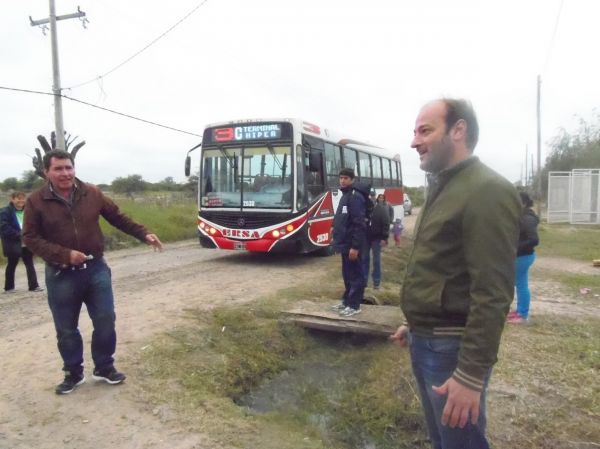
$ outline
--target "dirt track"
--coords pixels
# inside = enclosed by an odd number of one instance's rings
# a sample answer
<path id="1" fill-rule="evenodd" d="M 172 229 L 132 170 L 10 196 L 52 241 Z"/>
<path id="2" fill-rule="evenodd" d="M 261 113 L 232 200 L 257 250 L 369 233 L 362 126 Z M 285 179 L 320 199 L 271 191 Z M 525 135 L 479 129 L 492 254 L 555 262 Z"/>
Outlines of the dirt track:
<path id="1" fill-rule="evenodd" d="M 139 379 L 131 375 L 123 385 L 115 386 L 95 382 L 91 377 L 89 346 L 92 324 L 84 311 L 79 322 L 84 340 L 87 382 L 70 395 L 60 396 L 54 395 L 54 387 L 61 379 L 61 364 L 57 349 L 54 329 L 44 293 L 30 293 L 25 290 L 24 270 L 20 265 L 17 270 L 17 294 L 0 294 L 0 358 L 2 362 L 2 383 L 0 401 L 0 449 L 65 448 L 89 449 L 114 448 L 216 448 L 205 436 L 181 429 L 173 418 L 140 400 Z M 126 373 L 135 372 L 136 367 L 131 365 L 150 337 L 173 327 L 183 320 L 183 310 L 189 308 L 210 309 L 218 305 L 247 302 L 285 287 L 292 287 L 309 279 L 311 272 L 320 270 L 327 261 L 322 257 L 278 257 L 201 249 L 195 240 L 166 246 L 164 253 L 154 253 L 146 247 L 109 253 L 106 258 L 112 269 L 116 301 L 118 341 L 116 359 L 117 367 Z M 43 265 L 37 264 L 38 275 L 43 282 Z"/>

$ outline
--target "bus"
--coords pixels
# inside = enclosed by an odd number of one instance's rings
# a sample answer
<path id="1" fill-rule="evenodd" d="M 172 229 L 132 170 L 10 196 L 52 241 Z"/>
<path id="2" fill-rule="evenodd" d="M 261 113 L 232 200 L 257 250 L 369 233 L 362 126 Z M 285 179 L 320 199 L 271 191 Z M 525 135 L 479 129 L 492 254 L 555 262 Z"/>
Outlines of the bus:
<path id="1" fill-rule="evenodd" d="M 403 217 L 403 195 L 400 157 L 379 147 L 348 138 L 326 128 L 298 119 L 252 119 L 217 123 L 206 126 L 200 144 L 188 151 L 185 163 L 186 177 L 191 175 L 191 152 L 200 147 L 198 190 L 198 234 L 202 247 L 255 252 L 288 252 L 301 253 L 318 252 L 324 255 L 332 254 L 331 244 L 333 219 L 340 197 L 338 174 L 342 168 L 353 168 L 356 174 L 356 181 L 371 185 L 377 194 L 384 193 L 396 217 Z"/>

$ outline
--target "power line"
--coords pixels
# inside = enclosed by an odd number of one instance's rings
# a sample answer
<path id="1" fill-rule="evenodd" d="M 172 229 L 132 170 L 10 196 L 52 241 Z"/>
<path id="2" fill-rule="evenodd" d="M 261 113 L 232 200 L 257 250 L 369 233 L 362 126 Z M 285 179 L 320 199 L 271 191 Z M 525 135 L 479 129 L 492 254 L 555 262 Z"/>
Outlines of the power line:
<path id="1" fill-rule="evenodd" d="M 60 96 L 71 101 L 83 104 L 87 106 L 91 107 L 115 114 L 151 125 L 194 136 L 199 137 L 203 137 L 201 135 L 176 128 L 141 118 L 135 116 L 99 106 L 62 94 Z M 53 93 L 26 89 L 14 88 L 0 86 L 0 89 L 11 91 L 44 95 L 55 96 Z"/>
<path id="2" fill-rule="evenodd" d="M 68 87 L 63 88 L 63 90 L 69 90 L 77 88 L 102 79 L 115 71 L 129 62 L 136 57 L 149 48 L 165 36 L 189 17 L 196 11 L 205 4 L 209 0 L 204 0 L 195 7 L 187 14 L 168 29 L 140 50 L 135 53 L 105 73 L 87 81 Z"/>
<path id="3" fill-rule="evenodd" d="M 555 38 L 557 33 L 558 28 L 561 14 L 564 3 L 564 0 L 561 0 L 556 18 L 553 32 L 546 56 L 546 60 L 543 69 L 544 74 L 547 69 L 550 59 L 552 51 L 554 47 Z"/>

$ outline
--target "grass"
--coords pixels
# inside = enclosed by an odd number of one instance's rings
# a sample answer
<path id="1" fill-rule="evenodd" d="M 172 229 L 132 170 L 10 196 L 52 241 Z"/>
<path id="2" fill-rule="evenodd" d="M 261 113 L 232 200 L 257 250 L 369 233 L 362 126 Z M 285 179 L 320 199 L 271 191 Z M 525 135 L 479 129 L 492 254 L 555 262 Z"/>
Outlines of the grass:
<path id="1" fill-rule="evenodd" d="M 339 276 L 339 259 L 334 257 L 322 280 L 314 280 L 306 287 L 281 291 L 249 306 L 220 308 L 209 316 L 190 311 L 187 325 L 155 340 L 140 362 L 148 374 L 147 393 L 156 404 L 171 404 L 189 427 L 207 433 L 222 443 L 235 447 L 338 449 L 371 447 L 379 449 L 428 447 L 420 407 L 411 373 L 408 353 L 380 340 L 357 341 L 307 332 L 281 322 L 279 311 L 306 297 L 330 301 L 339 297 L 341 283 L 325 281 Z M 600 385 L 597 381 L 600 373 L 600 319 L 593 316 L 575 319 L 551 315 L 537 315 L 530 326 L 511 326 L 506 329 L 489 391 L 488 408 L 489 435 L 495 449 L 522 447 L 553 449 L 585 447 L 586 442 L 600 443 Z M 387 304 L 398 304 L 398 280 L 408 252 L 405 247 L 402 251 L 388 250 L 383 252 L 384 284 L 377 296 Z M 292 396 L 291 405 L 277 405 L 261 414 L 243 405 L 248 391 L 255 395 Z M 327 386 L 321 385 L 332 373 L 336 373 L 335 381 Z M 564 275 L 567 280 L 577 275 Z"/>
<path id="2" fill-rule="evenodd" d="M 576 226 L 568 225 L 553 225 L 543 224 L 539 226 L 540 245 L 535 249 L 540 256 L 553 256 L 570 258 L 589 262 L 594 259 L 600 259 L 600 226 L 592 226 L 580 225 Z"/>
<path id="3" fill-rule="evenodd" d="M 149 230 L 158 235 L 163 243 L 171 242 L 193 238 L 197 235 L 197 207 L 195 202 L 183 203 L 173 203 L 168 206 L 158 203 L 140 203 L 130 200 L 119 200 L 117 203 L 122 211 L 135 221 L 142 224 Z M 105 250 L 111 250 L 125 248 L 142 244 L 138 240 L 116 229 L 101 218 L 100 223 L 105 240 Z M 0 252 L 0 265 L 6 265 L 6 259 Z"/>
<path id="4" fill-rule="evenodd" d="M 315 282 L 305 288 L 284 290 L 259 302 L 244 306 L 219 308 L 209 315 L 189 310 L 187 325 L 157 338 L 145 352 L 140 363 L 144 368 L 146 391 L 154 403 L 174 406 L 189 426 L 209 433 L 221 443 L 236 447 L 287 448 L 356 448 L 373 446 L 379 448 L 425 448 L 425 432 L 407 353 L 383 340 L 366 340 L 305 331 L 280 319 L 280 311 L 307 297 L 330 301 L 340 296 L 341 282 L 325 282 L 326 278 L 339 278 L 339 257 L 333 257 L 329 268 L 322 274 L 324 282 Z M 244 406 L 234 405 L 245 403 L 247 393 L 259 391 L 267 382 L 266 392 L 279 391 L 283 396 L 291 395 L 293 400 L 265 413 L 256 413 Z M 384 251 L 384 291 L 389 290 L 388 296 L 397 296 L 397 269 L 405 255 L 405 251 Z"/>
<path id="5" fill-rule="evenodd" d="M 554 276 L 557 280 L 571 291 L 575 292 L 579 292 L 579 289 L 583 287 L 590 288 L 596 292 L 600 292 L 600 276 L 596 275 L 577 274 L 569 273 L 561 273 Z"/>
<path id="6" fill-rule="evenodd" d="M 600 319 L 593 317 L 575 320 L 552 315 L 536 316 L 532 326 L 511 326 L 505 332 L 500 353 L 500 361 L 496 367 L 492 384 L 491 431 L 495 438 L 497 448 L 522 447 L 533 447 L 543 449 L 584 446 L 567 445 L 568 441 L 600 443 L 600 428 L 597 424 L 600 417 L 600 385 L 597 381 L 600 371 Z M 508 395 L 494 395 L 494 383 L 510 390 Z"/>
<path id="7" fill-rule="evenodd" d="M 189 204 L 177 203 L 166 206 L 159 204 L 142 204 L 129 200 L 120 200 L 118 204 L 121 210 L 135 221 L 142 224 L 149 230 L 158 235 L 163 243 L 193 238 L 197 235 L 197 207 L 194 202 Z M 133 246 L 140 243 L 137 239 L 125 234 L 111 226 L 105 220 L 101 218 L 101 228 L 105 238 L 105 245 L 108 250 Z"/>

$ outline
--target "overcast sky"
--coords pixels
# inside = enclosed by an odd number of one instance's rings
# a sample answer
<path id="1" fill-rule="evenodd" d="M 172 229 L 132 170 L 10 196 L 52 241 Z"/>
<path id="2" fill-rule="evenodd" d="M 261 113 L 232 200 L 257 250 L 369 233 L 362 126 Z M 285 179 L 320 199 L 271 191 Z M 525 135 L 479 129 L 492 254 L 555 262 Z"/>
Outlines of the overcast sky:
<path id="1" fill-rule="evenodd" d="M 405 185 L 414 186 L 424 183 L 416 151 L 410 148 L 416 114 L 425 102 L 441 96 L 459 96 L 471 99 L 479 116 L 481 132 L 476 154 L 486 163 L 514 182 L 521 178 L 526 149 L 536 152 L 536 76 L 542 75 L 542 161 L 547 153 L 549 143 L 561 127 L 573 132 L 577 127 L 576 116 L 589 120 L 600 101 L 600 64 L 595 36 L 600 9 L 598 0 L 414 1 L 384 0 L 210 0 L 150 48 L 99 81 L 65 91 L 66 95 L 100 106 L 201 135 L 206 123 L 245 118 L 297 117 L 389 149 L 391 155 L 401 153 Z M 99 77 L 136 53 L 194 9 L 202 0 L 155 1 L 129 0 L 56 0 L 56 15 L 74 13 L 79 5 L 90 21 L 85 30 L 77 19 L 58 22 L 61 79 L 64 89 Z M 182 182 L 185 153 L 201 138 L 146 124 L 64 99 L 63 104 L 65 129 L 87 141 L 76 160 L 78 177 L 94 183 L 109 183 L 116 177 L 138 174 L 151 183 L 170 177 Z M 52 82 L 50 38 L 28 22 L 48 17 L 48 0 L 3 1 L 0 16 L 0 86 L 51 92 Z M 0 181 L 32 169 L 30 160 L 38 134 L 48 135 L 54 126 L 53 97 L 0 90 L 0 121 L 2 129 L 0 152 Z"/>

